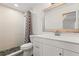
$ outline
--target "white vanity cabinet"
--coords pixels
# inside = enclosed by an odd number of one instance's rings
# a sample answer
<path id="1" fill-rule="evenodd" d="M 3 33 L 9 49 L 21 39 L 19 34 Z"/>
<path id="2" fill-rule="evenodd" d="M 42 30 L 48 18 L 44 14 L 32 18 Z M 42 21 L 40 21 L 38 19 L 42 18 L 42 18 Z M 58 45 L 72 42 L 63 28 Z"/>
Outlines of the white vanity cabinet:
<path id="1" fill-rule="evenodd" d="M 48 38 L 40 37 L 36 36 L 38 37 L 31 37 L 31 38 L 33 45 L 33 55 L 36 56 L 79 56 L 79 44 L 78 43 L 76 44 L 69 42 L 57 40 L 52 39 Z"/>

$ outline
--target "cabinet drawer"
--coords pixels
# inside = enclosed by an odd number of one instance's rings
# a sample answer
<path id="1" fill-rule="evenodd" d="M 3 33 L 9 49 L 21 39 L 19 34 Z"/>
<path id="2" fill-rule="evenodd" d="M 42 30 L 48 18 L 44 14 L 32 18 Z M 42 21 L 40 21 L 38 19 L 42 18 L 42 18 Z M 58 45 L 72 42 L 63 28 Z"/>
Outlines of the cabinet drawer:
<path id="1" fill-rule="evenodd" d="M 51 46 L 55 46 L 60 47 L 61 43 L 58 41 L 51 39 L 43 39 L 43 43 Z"/>
<path id="2" fill-rule="evenodd" d="M 33 44 L 33 46 L 40 46 L 39 43 L 40 42 L 34 41 Z"/>
<path id="3" fill-rule="evenodd" d="M 42 38 L 34 37 L 35 38 L 31 38 L 32 42 L 36 42 L 34 41 L 42 43 L 43 39 L 42 41 Z"/>

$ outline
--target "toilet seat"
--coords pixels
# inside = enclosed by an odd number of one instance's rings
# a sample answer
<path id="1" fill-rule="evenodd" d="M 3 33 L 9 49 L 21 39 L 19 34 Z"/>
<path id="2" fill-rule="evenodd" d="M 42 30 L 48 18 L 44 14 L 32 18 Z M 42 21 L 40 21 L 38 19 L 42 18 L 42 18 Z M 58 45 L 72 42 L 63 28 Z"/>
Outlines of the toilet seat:
<path id="1" fill-rule="evenodd" d="M 25 44 L 24 44 L 21 46 L 21 50 L 27 50 L 31 48 L 32 48 L 32 43 L 27 43 Z"/>

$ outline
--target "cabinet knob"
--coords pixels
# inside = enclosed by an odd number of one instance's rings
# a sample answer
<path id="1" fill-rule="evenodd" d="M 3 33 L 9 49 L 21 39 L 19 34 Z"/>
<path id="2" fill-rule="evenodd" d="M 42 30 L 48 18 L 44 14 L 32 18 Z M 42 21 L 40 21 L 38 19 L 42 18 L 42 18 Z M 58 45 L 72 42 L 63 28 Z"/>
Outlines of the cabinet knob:
<path id="1" fill-rule="evenodd" d="M 59 53 L 60 57 L 62 54 L 63 53 Z"/>

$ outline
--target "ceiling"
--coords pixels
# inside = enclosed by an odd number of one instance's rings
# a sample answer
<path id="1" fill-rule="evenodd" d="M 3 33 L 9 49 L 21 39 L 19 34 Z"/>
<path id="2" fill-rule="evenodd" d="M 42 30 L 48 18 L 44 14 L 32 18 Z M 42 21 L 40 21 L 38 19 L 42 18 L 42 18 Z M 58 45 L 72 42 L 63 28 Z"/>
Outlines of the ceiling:
<path id="1" fill-rule="evenodd" d="M 1 3 L 1 5 L 3 5 L 17 10 L 23 12 L 27 11 L 26 10 L 34 8 L 36 6 L 40 6 L 41 4 L 41 6 L 45 4 L 49 4 L 47 3 L 17 3 L 18 5 L 18 7 L 15 7 L 14 4 L 16 3 Z"/>

